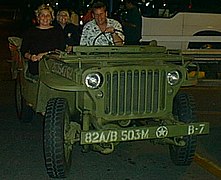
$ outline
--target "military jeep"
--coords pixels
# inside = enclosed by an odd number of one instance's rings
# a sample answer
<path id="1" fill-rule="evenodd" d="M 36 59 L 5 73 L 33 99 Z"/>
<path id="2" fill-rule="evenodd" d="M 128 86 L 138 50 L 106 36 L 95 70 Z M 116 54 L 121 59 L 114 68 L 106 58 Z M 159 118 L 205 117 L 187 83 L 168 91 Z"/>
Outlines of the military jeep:
<path id="1" fill-rule="evenodd" d="M 163 47 L 152 45 L 147 45 L 143 46 L 108 46 L 104 47 L 94 46 L 89 47 L 81 46 L 74 47 L 72 55 L 64 52 L 50 52 L 44 56 L 39 65 L 40 72 L 38 77 L 33 77 L 29 75 L 25 59 L 19 62 L 16 80 L 16 105 L 19 118 L 26 121 L 31 119 L 32 112 L 38 113 L 42 113 L 44 118 L 44 149 L 45 163 L 48 175 L 53 178 L 63 178 L 67 176 L 71 162 L 72 148 L 79 143 L 85 153 L 91 150 L 107 154 L 113 152 L 115 147 L 121 142 L 130 141 L 150 141 L 155 143 L 164 144 L 169 146 L 170 156 L 174 164 L 183 166 L 190 165 L 194 157 L 197 141 L 197 135 L 209 134 L 209 124 L 206 122 L 198 122 L 195 113 L 195 106 L 193 97 L 180 91 L 181 86 L 192 86 L 196 84 L 196 78 L 188 76 L 188 70 L 192 68 L 191 58 L 187 58 L 180 55 L 171 54 Z"/>

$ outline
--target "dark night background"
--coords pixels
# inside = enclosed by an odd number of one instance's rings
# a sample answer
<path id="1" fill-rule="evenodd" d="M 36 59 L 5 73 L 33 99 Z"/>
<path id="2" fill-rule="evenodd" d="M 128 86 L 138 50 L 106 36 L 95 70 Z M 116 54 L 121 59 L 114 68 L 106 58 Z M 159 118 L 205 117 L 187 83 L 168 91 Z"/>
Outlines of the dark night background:
<path id="1" fill-rule="evenodd" d="M 33 25 L 33 19 L 35 19 L 34 10 L 36 10 L 39 5 L 43 3 L 48 3 L 54 8 L 55 12 L 61 8 L 66 8 L 73 11 L 79 15 L 85 14 L 88 5 L 94 1 L 90 0 L 0 0 L 0 19 L 7 18 L 7 17 L 12 19 L 17 20 L 17 23 L 21 23 L 22 31 Z M 147 14 L 151 14 L 150 17 L 157 17 L 158 11 L 160 9 L 169 9 L 170 13 L 175 13 L 180 11 L 199 12 L 206 12 L 221 13 L 221 0 L 179 0 L 146 0 L 146 2 L 152 2 L 149 4 L 154 4 L 154 6 L 150 5 L 146 7 L 142 0 L 133 0 L 137 2 L 140 8 L 143 15 Z M 106 3 L 108 8 L 109 16 L 116 19 L 120 21 L 121 17 L 123 10 L 122 12 L 121 0 L 101 0 Z M 166 6 L 162 5 L 166 2 Z M 96 1 L 98 0 L 93 0 Z"/>

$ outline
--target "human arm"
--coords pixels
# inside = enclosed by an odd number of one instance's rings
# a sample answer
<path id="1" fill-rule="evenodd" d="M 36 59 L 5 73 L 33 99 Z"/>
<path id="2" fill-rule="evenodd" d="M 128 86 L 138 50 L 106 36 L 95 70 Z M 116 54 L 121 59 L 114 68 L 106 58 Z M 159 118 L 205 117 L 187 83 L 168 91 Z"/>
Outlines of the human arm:
<path id="1" fill-rule="evenodd" d="M 32 54 L 28 52 L 27 51 L 24 55 L 25 58 L 32 61 L 32 62 L 36 61 L 40 61 L 44 55 L 45 55 L 49 52 L 40 53 L 36 55 L 37 54 Z"/>
<path id="2" fill-rule="evenodd" d="M 106 28 L 105 32 L 107 32 L 111 33 L 113 39 L 113 43 L 116 45 L 123 45 L 124 43 L 124 41 L 125 37 L 123 33 L 122 26 L 118 21 L 111 19 L 109 19 L 109 23 L 107 28 Z"/>
<path id="3" fill-rule="evenodd" d="M 119 34 L 120 32 L 121 34 L 120 30 L 117 30 L 113 27 L 107 27 L 105 31 L 107 33 L 111 33 L 113 40 L 114 45 L 123 45 L 123 40 Z"/>

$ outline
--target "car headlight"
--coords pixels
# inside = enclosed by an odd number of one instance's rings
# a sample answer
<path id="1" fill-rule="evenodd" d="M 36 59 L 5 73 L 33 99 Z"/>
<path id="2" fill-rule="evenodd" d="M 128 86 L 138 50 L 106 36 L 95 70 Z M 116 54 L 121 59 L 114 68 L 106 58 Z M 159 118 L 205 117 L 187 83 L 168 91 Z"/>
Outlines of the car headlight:
<path id="1" fill-rule="evenodd" d="M 102 83 L 101 80 L 102 79 L 100 74 L 98 73 L 92 73 L 88 74 L 85 78 L 85 83 L 88 88 L 90 88 L 94 89 L 98 88 L 101 84 Z"/>
<path id="2" fill-rule="evenodd" d="M 174 70 L 175 71 L 168 72 L 167 75 L 167 79 L 169 84 L 172 85 L 176 85 L 180 80 L 180 73 L 178 71 Z"/>

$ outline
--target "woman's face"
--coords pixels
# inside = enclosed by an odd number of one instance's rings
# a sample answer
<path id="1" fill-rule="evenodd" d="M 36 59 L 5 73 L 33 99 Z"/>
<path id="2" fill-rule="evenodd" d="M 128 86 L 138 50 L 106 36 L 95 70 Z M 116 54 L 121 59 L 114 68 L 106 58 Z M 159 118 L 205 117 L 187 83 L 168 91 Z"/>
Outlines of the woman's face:
<path id="1" fill-rule="evenodd" d="M 47 27 L 48 25 L 49 27 L 52 21 L 52 17 L 50 11 L 45 9 L 46 10 L 42 10 L 39 15 L 38 17 L 39 25 L 40 26 L 46 26 Z"/>
<path id="2" fill-rule="evenodd" d="M 57 21 L 61 24 L 63 25 L 67 24 L 69 17 L 66 11 L 61 11 L 57 17 Z"/>

